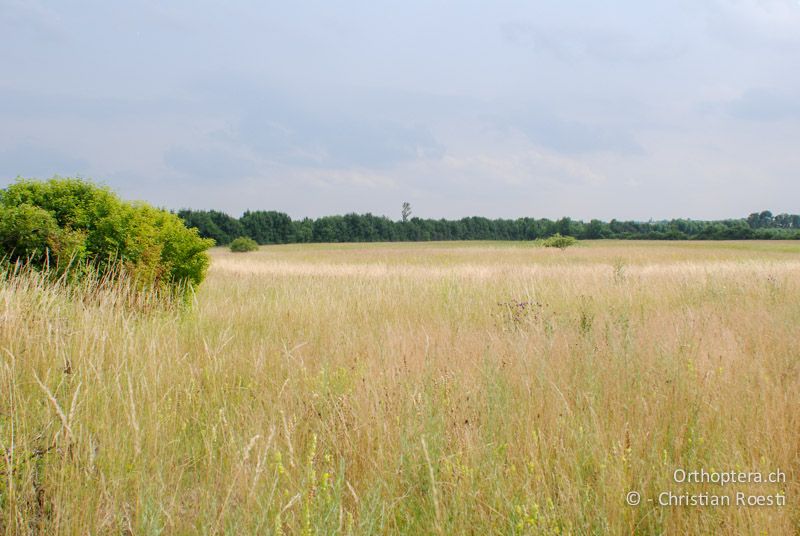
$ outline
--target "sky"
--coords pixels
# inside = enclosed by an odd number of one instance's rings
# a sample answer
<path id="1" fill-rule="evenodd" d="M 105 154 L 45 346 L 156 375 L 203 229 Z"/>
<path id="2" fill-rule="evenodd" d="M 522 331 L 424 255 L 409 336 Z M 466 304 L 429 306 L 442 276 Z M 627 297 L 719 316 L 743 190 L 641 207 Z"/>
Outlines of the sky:
<path id="1" fill-rule="evenodd" d="M 88 1 L 0 0 L 0 188 L 18 177 L 81 176 L 108 185 L 128 199 L 144 200 L 164 208 L 220 209 L 236 217 L 246 210 L 280 210 L 295 218 L 368 211 L 398 219 L 404 200 L 419 217 L 456 218 L 467 216 L 645 220 L 684 217 L 699 219 L 743 217 L 755 211 L 800 213 L 800 0 L 540 1 L 378 1 Z"/>

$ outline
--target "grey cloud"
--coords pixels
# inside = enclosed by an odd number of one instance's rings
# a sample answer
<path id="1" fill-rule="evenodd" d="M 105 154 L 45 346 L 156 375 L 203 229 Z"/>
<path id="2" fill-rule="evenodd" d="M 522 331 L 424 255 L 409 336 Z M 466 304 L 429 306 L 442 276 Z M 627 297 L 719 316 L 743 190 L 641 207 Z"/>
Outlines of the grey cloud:
<path id="1" fill-rule="evenodd" d="M 66 36 L 61 19 L 57 13 L 35 0 L 0 0 L 0 26 L 7 38 L 10 32 L 16 33 L 27 32 L 33 33 L 37 39 L 54 40 L 62 39 Z"/>
<path id="2" fill-rule="evenodd" d="M 219 106 L 233 110 L 239 117 L 225 133 L 219 133 L 218 137 L 232 143 L 252 149 L 260 156 L 273 162 L 292 165 L 339 168 L 350 167 L 383 168 L 422 158 L 439 159 L 445 154 L 445 148 L 434 136 L 428 127 L 416 121 L 400 120 L 391 117 L 391 113 L 378 114 L 364 108 L 359 95 L 345 93 L 332 88 L 320 89 L 326 96 L 307 97 L 300 91 L 290 94 L 269 88 L 261 89 L 243 81 L 229 80 L 222 84 L 212 84 L 199 88 L 199 93 Z M 392 108 L 384 103 L 384 110 Z"/>
<path id="3" fill-rule="evenodd" d="M 731 116 L 741 119 L 756 121 L 773 121 L 800 118 L 800 95 L 783 92 L 773 89 L 760 89 L 749 89 L 739 98 L 728 103 L 726 107 L 727 111 Z"/>
<path id="4" fill-rule="evenodd" d="M 591 123 L 563 118 L 545 110 L 550 103 L 534 102 L 524 110 L 496 101 L 486 101 L 472 97 L 445 97 L 435 94 L 389 91 L 342 92 L 329 87 L 324 96 L 307 97 L 302 91 L 289 95 L 273 88 L 260 89 L 246 81 L 230 77 L 221 82 L 201 84 L 193 89 L 219 107 L 234 109 L 240 117 L 227 131 L 216 133 L 217 140 L 250 148 L 260 156 L 276 163 L 299 166 L 342 168 L 350 167 L 385 168 L 421 159 L 441 160 L 448 151 L 421 119 L 446 123 L 456 120 L 475 120 L 477 124 L 491 125 L 497 130 L 517 129 L 538 145 L 569 154 L 603 152 L 638 155 L 644 152 L 630 128 L 637 121 L 629 112 L 642 106 L 629 98 L 625 104 L 629 118 Z M 617 115 L 620 104 L 606 100 L 601 103 Z"/>
<path id="5" fill-rule="evenodd" d="M 384 167 L 419 158 L 440 158 L 445 150 L 425 128 L 403 125 L 389 121 L 382 121 L 337 117 L 322 117 L 314 118 L 301 116 L 293 117 L 286 122 L 274 121 L 272 115 L 255 113 L 245 118 L 239 126 L 239 134 L 243 142 L 249 144 L 262 155 L 280 162 L 313 166 L 345 167 L 349 166 Z"/>
<path id="6" fill-rule="evenodd" d="M 227 149 L 216 147 L 189 147 L 179 146 L 168 149 L 164 156 L 164 162 L 170 168 L 183 174 L 206 180 L 221 181 L 243 178 L 258 172 L 258 164 L 252 159 Z"/>
<path id="7" fill-rule="evenodd" d="M 174 97 L 164 98 L 128 98 L 112 96 L 95 97 L 55 92 L 33 92 L 0 87 L 0 113 L 3 117 L 34 118 L 72 118 L 76 117 L 103 121 L 113 118 L 138 117 L 174 113 L 186 113 L 197 111 L 197 107 L 189 100 Z"/>
<path id="8" fill-rule="evenodd" d="M 629 155 L 644 155 L 644 150 L 630 130 L 623 126 L 601 126 L 557 117 L 549 113 L 528 111 L 498 120 L 498 126 L 502 129 L 506 125 L 519 130 L 532 142 L 565 154 L 577 154 L 601 152 L 610 152 Z"/>
<path id="9" fill-rule="evenodd" d="M 648 62 L 665 60 L 677 57 L 683 53 L 683 49 L 672 42 L 651 42 L 631 34 L 603 28 L 553 28 L 525 22 L 505 22 L 500 27 L 501 35 L 511 44 L 541 52 L 548 53 L 560 60 L 569 62 L 598 60 L 608 62 Z"/>
<path id="10" fill-rule="evenodd" d="M 784 54 L 789 50 L 796 51 L 800 45 L 800 6 L 795 0 L 741 0 L 734 2 L 723 0 L 710 0 L 699 4 L 705 9 L 705 19 L 709 35 L 726 44 L 749 53 L 762 48 L 777 50 Z"/>
<path id="11" fill-rule="evenodd" d="M 29 143 L 23 143 L 6 150 L 0 150 L 0 179 L 10 179 L 20 176 L 28 178 L 48 178 L 56 174 L 63 175 L 85 175 L 89 166 L 85 160 L 68 155 L 56 150 Z"/>

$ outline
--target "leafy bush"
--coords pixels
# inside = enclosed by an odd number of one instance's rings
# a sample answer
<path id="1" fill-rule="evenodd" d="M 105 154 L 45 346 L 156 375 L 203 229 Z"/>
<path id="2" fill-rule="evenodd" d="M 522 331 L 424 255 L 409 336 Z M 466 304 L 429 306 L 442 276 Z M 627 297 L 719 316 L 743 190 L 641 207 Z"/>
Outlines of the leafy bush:
<path id="1" fill-rule="evenodd" d="M 574 237 L 570 236 L 563 236 L 557 232 L 556 234 L 544 240 L 541 244 L 545 247 L 555 247 L 563 250 L 571 246 L 575 245 L 578 241 Z"/>
<path id="2" fill-rule="evenodd" d="M 22 179 L 0 191 L 0 255 L 11 261 L 21 260 L 39 268 L 47 267 L 59 274 L 66 273 L 77 278 L 86 273 L 105 274 L 121 269 L 143 287 L 157 287 L 179 290 L 202 282 L 209 263 L 206 251 L 215 242 L 200 237 L 195 229 L 188 229 L 177 216 L 144 203 L 123 201 L 109 189 L 82 179 L 55 177 L 47 181 Z"/>
<path id="3" fill-rule="evenodd" d="M 5 207 L 0 212 L 0 246 L 5 253 L 12 253 L 20 257 L 30 258 L 36 263 L 41 263 L 48 245 L 58 241 L 59 229 L 54 217 L 48 211 L 27 203 L 22 203 L 17 206 Z"/>
<path id="4" fill-rule="evenodd" d="M 238 237 L 231 242 L 230 247 L 231 252 L 246 252 L 255 251 L 259 249 L 259 245 L 256 241 L 248 237 Z"/>

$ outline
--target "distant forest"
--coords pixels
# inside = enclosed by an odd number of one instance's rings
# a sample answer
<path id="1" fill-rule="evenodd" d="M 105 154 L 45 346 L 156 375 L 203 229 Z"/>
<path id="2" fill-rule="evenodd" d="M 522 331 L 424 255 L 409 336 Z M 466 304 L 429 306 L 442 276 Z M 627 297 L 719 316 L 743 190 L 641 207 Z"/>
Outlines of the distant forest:
<path id="1" fill-rule="evenodd" d="M 557 220 L 528 218 L 508 219 L 489 219 L 482 217 L 468 217 L 457 220 L 409 218 L 405 210 L 403 221 L 393 221 L 386 217 L 369 214 L 349 214 L 341 216 L 328 216 L 312 219 L 292 220 L 287 214 L 273 211 L 247 211 L 238 219 L 216 210 L 179 210 L 178 215 L 191 227 L 196 227 L 203 237 L 212 238 L 220 245 L 226 245 L 239 236 L 250 237 L 260 244 L 275 244 L 325 242 L 381 242 L 404 241 L 491 240 L 534 240 L 558 234 L 583 239 L 711 240 L 754 239 L 800 239 L 800 215 L 780 214 L 775 216 L 769 211 L 750 214 L 747 218 L 710 221 L 683 219 L 644 222 L 612 220 L 608 222 L 593 219 L 587 223 L 565 217 Z"/>

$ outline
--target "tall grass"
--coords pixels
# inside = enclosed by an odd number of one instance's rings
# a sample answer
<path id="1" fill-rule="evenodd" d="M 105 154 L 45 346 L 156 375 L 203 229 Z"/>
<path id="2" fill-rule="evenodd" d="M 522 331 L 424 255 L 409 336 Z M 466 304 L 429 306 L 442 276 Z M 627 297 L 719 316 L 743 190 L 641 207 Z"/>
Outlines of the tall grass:
<path id="1" fill-rule="evenodd" d="M 800 526 L 798 475 L 800 468 L 800 260 L 794 251 L 725 245 L 597 244 L 560 251 L 505 245 L 270 247 L 242 258 L 217 250 L 208 279 L 189 308 L 165 306 L 158 295 L 138 292 L 122 278 L 71 285 L 31 271 L 8 269 L 0 278 L 0 534 L 256 534 L 685 534 L 795 534 Z M 660 507 L 647 501 L 662 492 L 743 491 L 786 495 L 785 507 Z M 675 469 L 785 471 L 787 483 L 728 486 L 675 484 L 671 477 Z M 635 489 L 646 498 L 639 507 L 626 506 L 625 495 Z"/>

